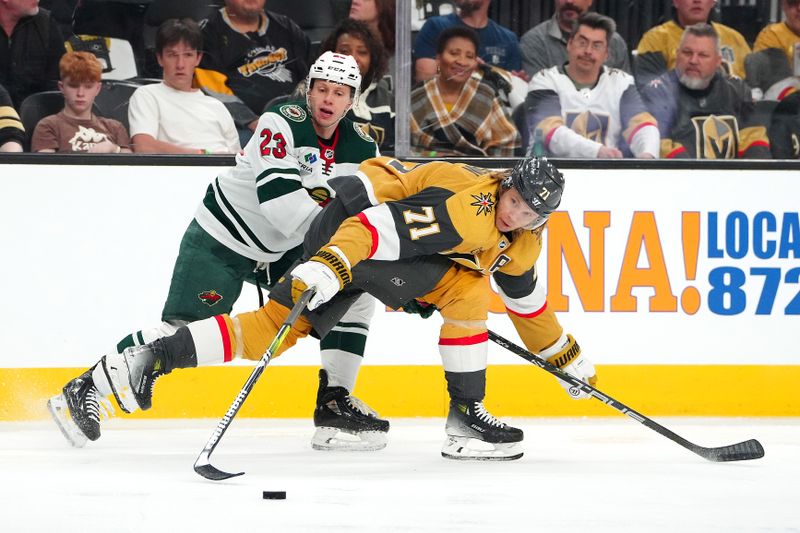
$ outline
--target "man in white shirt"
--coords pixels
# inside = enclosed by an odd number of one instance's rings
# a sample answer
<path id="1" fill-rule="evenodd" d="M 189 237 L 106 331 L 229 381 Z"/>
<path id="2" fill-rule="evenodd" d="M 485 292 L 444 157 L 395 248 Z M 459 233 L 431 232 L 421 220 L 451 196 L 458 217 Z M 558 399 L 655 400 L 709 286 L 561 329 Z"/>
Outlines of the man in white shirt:
<path id="1" fill-rule="evenodd" d="M 194 70 L 202 58 L 202 33 L 197 23 L 190 19 L 169 19 L 159 27 L 156 37 L 156 57 L 163 70 L 163 83 L 143 86 L 135 91 L 129 102 L 129 118 L 132 147 L 135 153 L 169 153 L 173 154 L 236 153 L 241 149 L 238 134 L 232 117 L 221 102 L 204 94 L 193 86 Z"/>
<path id="2" fill-rule="evenodd" d="M 581 15 L 567 43 L 568 63 L 539 71 L 531 80 L 525 106 L 528 126 L 531 131 L 541 130 L 545 148 L 549 154 L 558 157 L 613 158 L 629 157 L 654 158 L 659 155 L 660 139 L 656 121 L 646 108 L 636 88 L 633 77 L 623 71 L 605 66 L 610 39 L 615 31 L 615 22 L 608 17 L 591 12 Z"/>

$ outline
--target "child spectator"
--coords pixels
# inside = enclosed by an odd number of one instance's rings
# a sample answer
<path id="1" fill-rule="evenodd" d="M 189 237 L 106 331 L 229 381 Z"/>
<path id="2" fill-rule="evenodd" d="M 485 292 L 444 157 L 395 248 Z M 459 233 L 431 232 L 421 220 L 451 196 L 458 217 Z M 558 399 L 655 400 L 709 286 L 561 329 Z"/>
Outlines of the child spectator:
<path id="1" fill-rule="evenodd" d="M 57 82 L 59 89 L 64 95 L 64 109 L 58 113 L 44 118 L 36 125 L 31 142 L 31 149 L 35 152 L 74 152 L 111 153 L 130 152 L 128 134 L 122 124 L 116 120 L 95 115 L 92 111 L 94 102 L 102 87 L 101 80 L 102 66 L 93 54 L 86 52 L 69 52 L 62 57 L 59 63 L 61 81 Z"/>

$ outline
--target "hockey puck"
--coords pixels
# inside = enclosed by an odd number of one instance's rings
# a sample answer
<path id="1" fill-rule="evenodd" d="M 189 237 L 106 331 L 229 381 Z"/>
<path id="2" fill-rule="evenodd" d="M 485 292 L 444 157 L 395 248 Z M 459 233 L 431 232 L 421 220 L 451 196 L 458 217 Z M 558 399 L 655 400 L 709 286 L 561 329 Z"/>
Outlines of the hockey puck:
<path id="1" fill-rule="evenodd" d="M 286 499 L 286 495 L 287 495 L 286 491 L 263 491 L 263 499 L 276 500 L 282 500 Z"/>

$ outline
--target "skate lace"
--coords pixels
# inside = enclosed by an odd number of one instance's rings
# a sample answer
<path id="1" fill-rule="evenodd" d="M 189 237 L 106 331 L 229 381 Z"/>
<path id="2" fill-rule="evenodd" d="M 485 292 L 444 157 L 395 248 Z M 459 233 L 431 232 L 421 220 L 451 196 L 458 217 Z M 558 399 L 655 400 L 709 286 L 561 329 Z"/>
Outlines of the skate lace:
<path id="1" fill-rule="evenodd" d="M 96 387 L 91 387 L 87 393 L 86 402 L 86 411 L 91 419 L 99 423 L 100 419 L 109 419 L 115 415 L 115 411 L 111 402 L 109 399 L 100 395 Z"/>
<path id="2" fill-rule="evenodd" d="M 501 428 L 505 427 L 505 423 L 501 422 L 487 411 L 484 406 L 482 402 L 475 402 L 473 408 L 475 416 L 480 420 L 485 423 L 492 426 Z"/>
<path id="3" fill-rule="evenodd" d="M 373 417 L 377 417 L 377 412 L 370 408 L 366 403 L 354 396 L 348 395 L 345 400 L 352 408 L 365 415 Z"/>

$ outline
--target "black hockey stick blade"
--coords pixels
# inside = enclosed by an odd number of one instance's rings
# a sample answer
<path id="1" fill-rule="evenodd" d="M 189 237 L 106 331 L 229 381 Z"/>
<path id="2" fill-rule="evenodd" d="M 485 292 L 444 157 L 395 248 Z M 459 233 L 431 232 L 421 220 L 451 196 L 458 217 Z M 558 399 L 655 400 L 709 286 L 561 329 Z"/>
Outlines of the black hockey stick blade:
<path id="1" fill-rule="evenodd" d="M 207 479 L 215 481 L 223 480 L 243 475 L 246 472 L 231 473 L 225 472 L 210 464 L 209 459 L 209 454 L 204 450 L 198 458 L 194 465 L 195 472 Z"/>
<path id="2" fill-rule="evenodd" d="M 604 403 L 698 455 L 710 461 L 719 462 L 751 460 L 764 457 L 764 447 L 755 439 L 720 447 L 704 447 L 693 443 L 615 399 L 601 392 L 590 385 L 564 371 L 537 355 L 515 344 L 490 330 L 487 334 L 492 341 L 555 376 L 562 381 L 571 385 L 570 392 L 576 394 L 580 391 Z"/>
<path id="3" fill-rule="evenodd" d="M 210 462 L 210 457 L 218 444 L 269 362 L 282 344 L 295 322 L 314 294 L 314 290 L 306 290 L 300 297 L 277 332 L 275 337 L 254 369 L 246 382 L 220 421 L 198 457 L 194 465 L 195 472 L 207 479 L 216 481 L 223 480 L 243 475 L 245 472 L 233 473 L 225 472 L 213 466 Z"/>
<path id="4" fill-rule="evenodd" d="M 755 439 L 751 439 L 746 441 L 731 445 L 713 448 L 697 447 L 702 449 L 695 452 L 709 460 L 717 462 L 738 461 L 757 459 L 764 457 L 765 453 L 763 447 L 759 441 Z"/>

